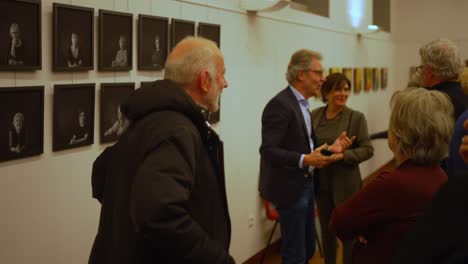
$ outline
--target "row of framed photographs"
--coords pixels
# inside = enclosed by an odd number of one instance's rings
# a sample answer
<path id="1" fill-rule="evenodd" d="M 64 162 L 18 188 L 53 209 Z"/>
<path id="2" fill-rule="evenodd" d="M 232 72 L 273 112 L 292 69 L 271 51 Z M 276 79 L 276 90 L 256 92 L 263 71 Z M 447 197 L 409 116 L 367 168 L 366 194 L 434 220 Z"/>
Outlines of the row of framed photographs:
<path id="1" fill-rule="evenodd" d="M 44 118 L 44 86 L 34 86 L 32 87 L 12 87 L 0 88 L 0 127 L 5 128 L 0 130 L 0 162 L 43 154 Z M 93 144 L 94 140 L 95 92 L 95 83 L 87 84 L 54 85 L 53 110 L 53 152 Z M 135 83 L 102 83 L 100 91 L 100 143 L 107 143 L 116 141 L 129 125 L 129 121 L 122 114 L 120 107 L 135 89 Z M 215 123 L 219 121 L 219 112 L 209 114 L 209 123 Z M 153 82 L 142 82 L 141 86 L 151 85 Z"/>
<path id="2" fill-rule="evenodd" d="M 8 71 L 17 70 L 38 70 L 42 68 L 41 49 L 41 0 L 5 0 L 0 2 L 0 36 L 4 36 L 7 41 L 0 41 L 0 70 Z M 53 48 L 52 71 L 85 71 L 94 69 L 94 8 L 53 3 Z M 196 36 L 195 21 L 175 19 L 138 14 L 138 70 L 163 70 L 169 50 L 186 36 Z M 98 71 L 130 71 L 133 67 L 133 14 L 99 9 L 98 46 Z M 198 35 L 212 40 L 220 46 L 221 25 L 198 22 Z"/>
<path id="3" fill-rule="evenodd" d="M 43 154 L 44 120 L 44 86 L 0 88 L 0 126 L 7 129 L 0 129 L 0 161 L 4 161 Z M 53 151 L 68 149 L 93 144 L 94 140 L 95 85 L 91 83 L 89 84 L 55 85 L 53 101 Z M 120 104 L 134 91 L 135 83 L 102 83 L 100 94 L 100 142 L 103 143 L 116 141 L 130 123 L 120 112 Z"/>
<path id="4" fill-rule="evenodd" d="M 380 89 L 386 89 L 388 84 L 388 68 L 385 67 L 381 68 L 372 67 L 356 68 L 352 68 L 330 67 L 329 73 L 342 73 L 347 76 L 351 83 L 352 84 L 350 88 L 354 91 L 355 94 L 359 94 L 363 89 L 366 93 L 372 90 L 377 91 Z"/>

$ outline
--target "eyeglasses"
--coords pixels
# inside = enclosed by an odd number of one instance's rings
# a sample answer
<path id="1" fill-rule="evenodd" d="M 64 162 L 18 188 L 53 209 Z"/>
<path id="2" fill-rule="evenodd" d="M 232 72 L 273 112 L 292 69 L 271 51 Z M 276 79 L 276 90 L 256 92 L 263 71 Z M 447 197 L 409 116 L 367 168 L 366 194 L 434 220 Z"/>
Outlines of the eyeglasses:
<path id="1" fill-rule="evenodd" d="M 311 69 L 307 69 L 303 71 L 310 71 L 315 73 L 319 75 L 319 76 L 323 76 L 324 73 L 323 70 L 315 70 Z"/>
<path id="2" fill-rule="evenodd" d="M 422 72 L 423 66 L 425 65 L 418 65 L 420 66 L 416 67 L 416 73 L 421 74 Z"/>

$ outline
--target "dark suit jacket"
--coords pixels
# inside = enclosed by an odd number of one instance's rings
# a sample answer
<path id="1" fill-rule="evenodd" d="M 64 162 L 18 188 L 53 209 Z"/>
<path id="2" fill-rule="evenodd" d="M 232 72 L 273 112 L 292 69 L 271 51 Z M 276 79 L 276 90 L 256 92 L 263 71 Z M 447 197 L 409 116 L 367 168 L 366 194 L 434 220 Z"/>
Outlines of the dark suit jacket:
<path id="1" fill-rule="evenodd" d="M 294 94 L 288 86 L 269 101 L 265 107 L 262 116 L 262 143 L 260 149 L 261 160 L 260 169 L 259 189 L 261 197 L 271 202 L 279 207 L 286 207 L 290 205 L 298 199 L 304 187 L 308 170 L 308 167 L 303 168 L 299 168 L 299 161 L 302 154 L 307 154 L 311 152 L 310 145 L 310 140 L 316 141 L 312 130 L 312 137 L 308 136 L 305 121 L 298 102 Z M 314 178 L 316 188 L 318 184 L 316 181 L 317 177 Z"/>

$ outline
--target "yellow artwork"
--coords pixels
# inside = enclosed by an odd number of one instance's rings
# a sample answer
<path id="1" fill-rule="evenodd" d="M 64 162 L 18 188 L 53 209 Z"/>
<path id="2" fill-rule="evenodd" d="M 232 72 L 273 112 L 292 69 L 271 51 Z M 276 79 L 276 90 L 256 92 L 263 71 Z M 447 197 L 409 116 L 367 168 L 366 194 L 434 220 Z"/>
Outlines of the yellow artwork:
<path id="1" fill-rule="evenodd" d="M 353 69 L 351 68 L 343 68 L 343 74 L 347 77 L 350 82 L 351 86 L 352 86 L 353 82 Z M 351 90 L 353 88 L 351 87 L 350 87 Z"/>
<path id="2" fill-rule="evenodd" d="M 361 68 L 355 68 L 354 71 L 354 93 L 357 94 L 361 92 L 363 84 L 363 69 Z"/>
<path id="3" fill-rule="evenodd" d="M 340 67 L 330 67 L 329 72 L 330 74 L 335 73 L 340 73 L 342 72 Z"/>

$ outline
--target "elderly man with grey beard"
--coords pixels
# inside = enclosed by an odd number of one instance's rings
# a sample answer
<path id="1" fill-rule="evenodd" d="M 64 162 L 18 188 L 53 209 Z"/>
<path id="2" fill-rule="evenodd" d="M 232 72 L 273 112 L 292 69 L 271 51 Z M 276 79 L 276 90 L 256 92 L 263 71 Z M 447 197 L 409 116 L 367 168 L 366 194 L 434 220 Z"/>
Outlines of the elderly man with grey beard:
<path id="1" fill-rule="evenodd" d="M 205 263 L 232 264 L 234 260 L 229 253 L 231 226 L 226 194 L 223 158 L 223 143 L 207 121 L 207 114 L 218 110 L 221 92 L 228 86 L 225 76 L 224 58 L 214 42 L 201 38 L 190 37 L 183 40 L 174 48 L 165 65 L 165 79 L 136 90 L 122 106 L 122 112 L 132 123 L 121 136 L 117 144 L 107 149 L 95 162 L 93 168 L 93 194 L 102 204 L 100 224 L 89 262 L 98 264 L 123 263 L 127 264 L 166 263 Z"/>

